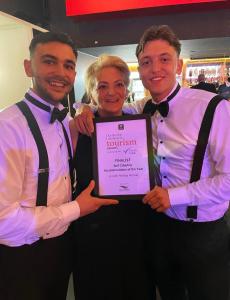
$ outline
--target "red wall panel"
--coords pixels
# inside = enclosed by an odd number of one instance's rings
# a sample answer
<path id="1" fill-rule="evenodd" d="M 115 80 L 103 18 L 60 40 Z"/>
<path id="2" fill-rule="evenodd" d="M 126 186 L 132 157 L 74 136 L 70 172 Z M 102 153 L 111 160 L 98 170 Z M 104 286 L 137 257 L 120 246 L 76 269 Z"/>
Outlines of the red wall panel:
<path id="1" fill-rule="evenodd" d="M 111 12 L 136 9 L 155 7 L 176 5 L 185 4 L 209 3 L 212 2 L 225 2 L 225 0 L 66 0 L 66 16 L 73 16 L 91 14 Z"/>

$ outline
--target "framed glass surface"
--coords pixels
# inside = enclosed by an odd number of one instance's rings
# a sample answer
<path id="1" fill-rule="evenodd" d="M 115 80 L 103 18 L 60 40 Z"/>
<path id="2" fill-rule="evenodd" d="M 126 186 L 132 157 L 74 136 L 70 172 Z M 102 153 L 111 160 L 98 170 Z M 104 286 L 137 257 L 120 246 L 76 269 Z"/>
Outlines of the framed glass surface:
<path id="1" fill-rule="evenodd" d="M 120 200 L 135 200 L 142 199 L 144 195 L 154 187 L 154 166 L 153 157 L 152 134 L 150 116 L 142 114 L 143 115 L 124 115 L 119 117 L 99 118 L 94 118 L 94 132 L 92 140 L 93 148 L 93 170 L 95 182 L 95 195 L 100 197 L 113 198 Z"/>

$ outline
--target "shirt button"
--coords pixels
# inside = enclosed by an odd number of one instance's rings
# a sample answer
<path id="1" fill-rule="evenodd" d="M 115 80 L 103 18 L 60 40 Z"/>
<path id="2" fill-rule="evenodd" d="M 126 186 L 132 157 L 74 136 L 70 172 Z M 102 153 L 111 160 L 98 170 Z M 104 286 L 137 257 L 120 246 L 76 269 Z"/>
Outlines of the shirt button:
<path id="1" fill-rule="evenodd" d="M 163 122 L 162 118 L 160 121 L 161 122 Z"/>
<path id="2" fill-rule="evenodd" d="M 161 145 L 163 142 L 164 141 L 160 141 Z"/>
<path id="3" fill-rule="evenodd" d="M 163 178 L 167 178 L 166 174 L 165 176 L 164 174 Z"/>
<path id="4" fill-rule="evenodd" d="M 162 157 L 163 160 L 167 158 L 163 157 Z"/>

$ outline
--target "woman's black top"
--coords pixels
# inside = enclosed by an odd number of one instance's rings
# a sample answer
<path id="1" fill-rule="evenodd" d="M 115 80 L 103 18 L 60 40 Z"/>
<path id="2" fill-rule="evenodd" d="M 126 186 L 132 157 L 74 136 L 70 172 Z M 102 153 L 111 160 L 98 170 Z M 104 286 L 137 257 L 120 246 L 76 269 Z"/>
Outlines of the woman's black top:
<path id="1" fill-rule="evenodd" d="M 74 270 L 73 274 L 76 299 L 84 300 L 95 299 L 118 300 L 126 299 L 139 300 L 155 299 L 151 294 L 154 290 L 154 286 L 149 287 L 145 267 L 144 239 L 143 236 L 144 206 L 141 201 L 123 200 L 118 205 L 106 206 L 102 207 L 96 212 L 81 218 L 74 222 L 72 226 L 73 231 L 74 249 Z M 79 134 L 76 152 L 74 158 L 74 167 L 76 168 L 77 180 L 77 195 L 81 193 L 88 185 L 93 177 L 92 150 L 92 142 L 90 137 Z"/>

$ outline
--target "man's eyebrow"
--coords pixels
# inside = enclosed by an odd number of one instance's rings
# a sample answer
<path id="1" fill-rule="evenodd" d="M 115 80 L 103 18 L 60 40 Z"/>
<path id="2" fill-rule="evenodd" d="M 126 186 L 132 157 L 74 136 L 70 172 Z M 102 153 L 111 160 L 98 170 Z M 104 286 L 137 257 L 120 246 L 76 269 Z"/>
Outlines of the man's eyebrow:
<path id="1" fill-rule="evenodd" d="M 160 56 L 169 55 L 171 54 L 167 52 L 163 52 L 165 53 L 161 53 Z"/>
<path id="2" fill-rule="evenodd" d="M 50 59 L 57 60 L 59 59 L 55 56 L 50 54 L 46 54 L 42 55 L 43 60 L 44 59 L 49 58 Z M 67 59 L 66 58 L 65 63 L 73 64 L 75 67 L 76 63 L 76 62 L 70 59 Z"/>
<path id="3" fill-rule="evenodd" d="M 57 60 L 57 57 L 54 56 L 50 54 L 45 54 L 41 56 L 43 57 L 41 58 L 50 58 L 56 60 Z"/>
<path id="4" fill-rule="evenodd" d="M 149 55 L 145 55 L 145 56 L 138 57 L 140 58 L 137 60 L 141 61 L 145 59 L 149 59 L 151 57 Z"/>
<path id="5" fill-rule="evenodd" d="M 76 66 L 76 62 L 70 59 L 67 59 L 65 62 L 69 64 L 71 64 L 75 66 Z"/>

